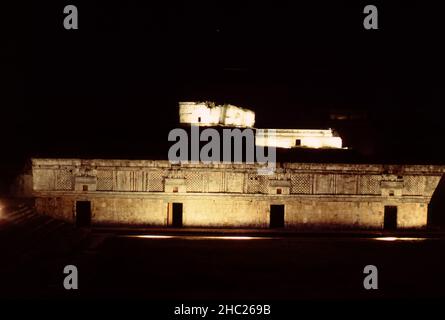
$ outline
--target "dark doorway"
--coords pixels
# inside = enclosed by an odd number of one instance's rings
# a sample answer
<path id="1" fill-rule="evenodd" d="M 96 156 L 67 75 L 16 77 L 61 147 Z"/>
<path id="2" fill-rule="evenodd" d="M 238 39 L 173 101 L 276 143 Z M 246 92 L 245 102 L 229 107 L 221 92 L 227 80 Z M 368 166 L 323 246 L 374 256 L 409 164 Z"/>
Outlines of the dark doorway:
<path id="1" fill-rule="evenodd" d="M 90 201 L 77 201 L 76 204 L 76 226 L 79 227 L 83 227 L 90 226 L 91 222 L 91 205 Z"/>
<path id="2" fill-rule="evenodd" d="M 397 206 L 385 206 L 384 211 L 384 230 L 396 230 L 397 228 Z"/>
<path id="3" fill-rule="evenodd" d="M 172 226 L 175 227 L 182 227 L 183 223 L 183 204 L 181 203 L 173 203 L 172 210 Z"/>
<path id="4" fill-rule="evenodd" d="M 284 226 L 284 205 L 271 205 L 270 208 L 270 228 L 283 228 Z"/>
<path id="5" fill-rule="evenodd" d="M 295 142 L 296 147 L 297 146 L 301 146 L 301 139 L 296 139 Z"/>
<path id="6" fill-rule="evenodd" d="M 428 227 L 438 229 L 445 228 L 445 216 L 443 213 L 445 210 L 445 174 L 440 180 L 433 194 L 430 202 L 428 206 Z"/>

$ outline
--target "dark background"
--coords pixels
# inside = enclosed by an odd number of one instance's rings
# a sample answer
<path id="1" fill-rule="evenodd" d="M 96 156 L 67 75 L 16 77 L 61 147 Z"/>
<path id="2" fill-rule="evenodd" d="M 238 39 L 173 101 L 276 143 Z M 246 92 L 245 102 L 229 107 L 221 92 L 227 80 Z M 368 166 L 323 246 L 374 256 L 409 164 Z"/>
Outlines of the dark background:
<path id="1" fill-rule="evenodd" d="M 0 49 L 2 76 L 0 101 L 1 173 L 4 183 L 24 166 L 30 156 L 71 157 L 166 158 L 168 146 L 167 133 L 178 125 L 178 100 L 208 100 L 250 108 L 256 112 L 256 127 L 319 128 L 331 127 L 337 130 L 354 154 L 349 161 L 412 163 L 444 163 L 443 143 L 443 18 L 437 5 L 423 1 L 410 2 L 312 1 L 305 3 L 293 1 L 223 1 L 145 2 L 75 1 L 37 2 L 2 9 L 1 27 L 6 33 Z M 79 30 L 63 29 L 63 7 L 69 4 L 75 4 L 79 11 Z M 379 10 L 379 30 L 364 30 L 365 4 L 375 4 Z M 347 115 L 347 120 L 332 119 L 333 113 Z M 325 161 L 337 161 L 328 155 Z"/>

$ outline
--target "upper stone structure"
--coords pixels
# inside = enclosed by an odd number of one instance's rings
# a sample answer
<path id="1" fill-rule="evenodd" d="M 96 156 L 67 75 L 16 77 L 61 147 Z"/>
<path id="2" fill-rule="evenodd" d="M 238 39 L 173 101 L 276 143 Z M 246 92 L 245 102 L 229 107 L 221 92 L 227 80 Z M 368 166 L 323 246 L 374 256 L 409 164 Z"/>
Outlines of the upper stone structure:
<path id="1" fill-rule="evenodd" d="M 255 122 L 255 114 L 253 111 L 228 104 L 218 105 L 212 102 L 180 102 L 179 105 L 180 123 L 201 126 L 213 126 L 220 125 L 224 126 L 243 127 L 247 128 L 249 127 L 253 127 Z"/>
<path id="2" fill-rule="evenodd" d="M 246 128 L 253 128 L 255 121 L 255 112 L 229 104 L 217 105 L 213 102 L 179 102 L 179 107 L 180 123 L 198 126 L 222 126 Z M 283 148 L 327 148 L 342 149 L 342 141 L 341 137 L 334 135 L 333 129 L 256 129 L 256 146 Z"/>
<path id="3" fill-rule="evenodd" d="M 281 148 L 287 148 L 302 147 L 319 149 L 320 148 L 335 148 L 339 149 L 342 148 L 342 141 L 341 137 L 335 136 L 332 129 L 322 130 L 324 129 L 265 129 L 257 131 L 256 136 L 256 145 L 261 146 L 265 146 Z"/>

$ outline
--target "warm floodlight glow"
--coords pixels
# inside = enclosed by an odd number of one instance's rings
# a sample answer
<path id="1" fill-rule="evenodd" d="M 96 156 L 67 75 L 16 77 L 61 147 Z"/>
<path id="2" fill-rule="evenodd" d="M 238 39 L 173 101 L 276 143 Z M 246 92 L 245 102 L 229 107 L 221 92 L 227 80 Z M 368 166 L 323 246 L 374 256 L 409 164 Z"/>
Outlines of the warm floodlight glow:
<path id="1" fill-rule="evenodd" d="M 373 240 L 386 241 L 423 241 L 429 239 L 427 238 L 406 237 L 376 237 L 378 238 L 373 238 Z"/>
<path id="2" fill-rule="evenodd" d="M 120 236 L 123 237 L 130 238 L 153 239 L 173 239 L 196 240 L 248 240 L 269 239 L 273 239 L 269 237 L 262 237 L 240 236 L 207 236 L 185 235 L 123 235 L 125 236 Z"/>
<path id="3" fill-rule="evenodd" d="M 125 237 L 136 238 L 144 238 L 151 239 L 161 239 L 174 238 L 174 236 L 162 235 L 136 235 L 132 236 L 127 236 Z"/>
<path id="4" fill-rule="evenodd" d="M 221 235 L 209 236 L 188 234 L 178 235 L 154 235 L 147 234 L 143 235 L 124 235 L 120 237 L 130 238 L 151 239 L 171 239 L 194 240 L 253 240 L 276 239 L 283 239 L 280 237 L 273 237 L 251 236 L 225 236 Z M 397 241 L 424 241 L 432 238 L 412 237 L 376 237 L 374 238 L 369 238 L 372 240 L 392 242 Z"/>
<path id="5" fill-rule="evenodd" d="M 262 130 L 258 130 L 256 136 L 256 144 L 259 146 L 267 146 L 281 148 L 290 148 L 299 147 L 319 149 L 320 148 L 329 148 L 342 149 L 342 141 L 341 137 L 335 136 L 332 129 L 264 129 Z"/>
<path id="6" fill-rule="evenodd" d="M 269 239 L 265 237 L 259 237 L 241 236 L 205 236 L 199 238 L 209 239 L 234 240 L 247 240 L 264 239 Z"/>
<path id="7" fill-rule="evenodd" d="M 179 102 L 179 113 L 180 123 L 186 123 L 201 126 L 214 126 L 218 125 L 244 127 L 253 127 L 255 122 L 255 114 L 253 111 L 228 104 L 218 105 L 212 102 Z"/>

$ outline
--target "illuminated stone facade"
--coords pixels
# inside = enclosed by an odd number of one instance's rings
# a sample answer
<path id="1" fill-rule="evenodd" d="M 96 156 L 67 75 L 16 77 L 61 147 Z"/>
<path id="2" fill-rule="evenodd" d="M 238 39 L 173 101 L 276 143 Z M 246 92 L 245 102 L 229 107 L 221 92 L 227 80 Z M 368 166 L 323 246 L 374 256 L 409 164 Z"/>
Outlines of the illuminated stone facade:
<path id="1" fill-rule="evenodd" d="M 255 114 L 253 111 L 228 104 L 218 105 L 212 102 L 179 102 L 179 118 L 181 124 L 189 124 L 195 126 L 217 126 L 247 128 L 253 128 L 255 121 Z M 254 129 L 257 130 L 255 137 L 256 145 L 265 147 L 288 148 L 335 148 L 337 149 L 342 148 L 342 139 L 338 136 L 334 136 L 332 129 Z"/>
<path id="2" fill-rule="evenodd" d="M 255 122 L 255 114 L 253 111 L 228 104 L 220 105 L 216 105 L 211 102 L 179 102 L 179 118 L 181 124 L 188 124 L 200 126 L 217 126 L 217 125 L 248 128 L 249 127 L 253 127 Z"/>
<path id="3" fill-rule="evenodd" d="M 261 146 L 267 146 L 281 148 L 293 148 L 298 147 L 319 149 L 320 148 L 331 148 L 338 149 L 342 148 L 342 139 L 334 134 L 331 129 L 322 130 L 324 129 L 264 129 L 256 133 L 256 145 Z"/>
<path id="4" fill-rule="evenodd" d="M 432 195 L 444 171 L 443 166 L 288 163 L 277 164 L 276 172 L 269 176 L 257 174 L 257 164 L 188 164 L 172 165 L 168 161 L 128 160 L 32 159 L 33 191 L 36 200 L 36 207 L 39 212 L 73 222 L 79 222 L 79 208 L 87 204 L 92 224 L 109 224 L 155 226 L 212 227 L 236 227 L 259 228 L 279 227 L 296 228 L 424 228 L 427 223 L 427 209 Z"/>

